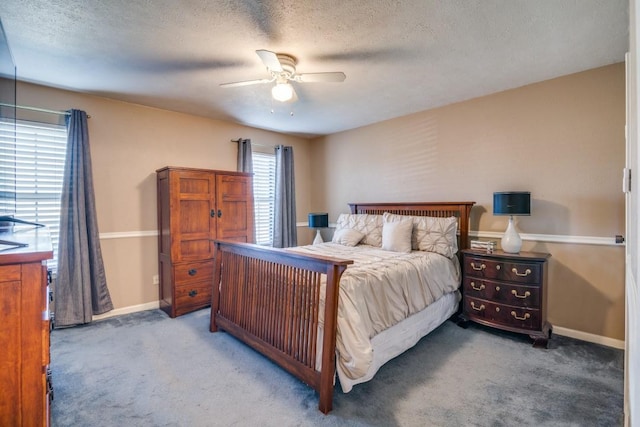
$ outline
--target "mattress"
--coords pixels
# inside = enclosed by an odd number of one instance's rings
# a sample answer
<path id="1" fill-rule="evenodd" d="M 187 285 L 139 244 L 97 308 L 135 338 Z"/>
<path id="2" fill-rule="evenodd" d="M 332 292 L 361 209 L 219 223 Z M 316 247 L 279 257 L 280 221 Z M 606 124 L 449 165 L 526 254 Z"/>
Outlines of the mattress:
<path id="1" fill-rule="evenodd" d="M 456 295 L 460 284 L 460 267 L 456 257 L 451 259 L 433 252 L 415 251 L 408 253 L 393 252 L 366 245 L 351 247 L 331 242 L 287 249 L 295 252 L 347 259 L 355 261 L 344 272 L 340 281 L 336 350 L 336 368 L 344 392 L 351 390 L 349 384 L 355 384 L 372 375 L 379 367 L 379 357 L 373 353 L 376 337 L 388 330 L 387 335 L 392 335 L 391 328 L 423 310 L 446 295 Z M 322 305 L 319 313 L 325 313 Z M 421 325 L 417 323 L 416 328 L 420 329 Z M 391 353 L 398 352 L 394 348 Z"/>

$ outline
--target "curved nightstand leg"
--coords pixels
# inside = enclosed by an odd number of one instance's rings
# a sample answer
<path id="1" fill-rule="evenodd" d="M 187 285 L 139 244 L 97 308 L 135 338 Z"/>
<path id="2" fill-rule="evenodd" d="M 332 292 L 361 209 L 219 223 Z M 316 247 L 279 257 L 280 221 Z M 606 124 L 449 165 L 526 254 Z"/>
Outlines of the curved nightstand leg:
<path id="1" fill-rule="evenodd" d="M 546 321 L 541 332 L 536 334 L 531 334 L 530 336 L 533 340 L 533 347 L 542 348 L 548 348 L 548 341 L 551 337 L 552 330 L 552 326 Z"/>
<path id="2" fill-rule="evenodd" d="M 533 347 L 538 348 L 548 348 L 548 339 L 545 337 L 539 337 L 533 336 L 529 335 L 533 340 Z"/>
<path id="3" fill-rule="evenodd" d="M 460 327 L 466 330 L 470 321 L 470 320 L 464 313 L 460 313 L 453 319 L 456 324 Z"/>

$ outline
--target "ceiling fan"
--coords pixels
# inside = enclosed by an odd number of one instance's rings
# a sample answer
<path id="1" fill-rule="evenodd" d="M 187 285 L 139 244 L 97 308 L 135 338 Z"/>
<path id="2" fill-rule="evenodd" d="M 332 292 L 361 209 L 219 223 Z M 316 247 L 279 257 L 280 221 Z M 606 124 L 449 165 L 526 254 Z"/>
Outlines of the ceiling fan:
<path id="1" fill-rule="evenodd" d="M 343 82 L 347 76 L 342 72 L 296 73 L 296 59 L 291 55 L 276 53 L 266 50 L 257 50 L 256 52 L 266 67 L 270 75 L 270 78 L 226 83 L 220 84 L 221 87 L 235 87 L 276 82 L 272 89 L 272 94 L 273 98 L 281 102 L 285 102 L 296 98 L 295 90 L 290 82 L 304 83 L 313 82 Z"/>

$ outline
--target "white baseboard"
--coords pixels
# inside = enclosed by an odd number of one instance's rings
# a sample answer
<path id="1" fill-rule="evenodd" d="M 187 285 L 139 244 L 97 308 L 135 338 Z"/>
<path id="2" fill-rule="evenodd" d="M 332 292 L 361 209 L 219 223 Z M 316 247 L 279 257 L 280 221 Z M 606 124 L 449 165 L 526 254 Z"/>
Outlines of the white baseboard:
<path id="1" fill-rule="evenodd" d="M 133 313 L 143 311 L 155 309 L 159 309 L 159 301 L 152 302 L 131 306 L 124 307 L 115 309 L 103 314 L 99 315 L 94 315 L 92 318 L 93 321 L 100 320 L 121 315 Z"/>
<path id="2" fill-rule="evenodd" d="M 553 326 L 552 332 L 555 334 L 581 340 L 614 348 L 619 349 L 625 349 L 625 343 L 624 341 L 579 331 L 561 327 L 557 326 Z"/>

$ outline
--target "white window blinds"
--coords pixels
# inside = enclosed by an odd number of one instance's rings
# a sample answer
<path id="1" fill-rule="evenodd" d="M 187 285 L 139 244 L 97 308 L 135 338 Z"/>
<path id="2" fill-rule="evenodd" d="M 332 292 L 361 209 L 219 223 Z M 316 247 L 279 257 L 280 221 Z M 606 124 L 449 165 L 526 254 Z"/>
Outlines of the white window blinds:
<path id="1" fill-rule="evenodd" d="M 269 154 L 254 151 L 252 154 L 254 179 L 253 177 L 254 200 L 255 214 L 256 243 L 262 245 L 272 246 L 273 236 L 273 229 L 275 194 L 275 154 Z"/>
<path id="2" fill-rule="evenodd" d="M 48 225 L 51 234 L 54 251 L 54 259 L 49 261 L 49 267 L 56 268 L 59 227 L 61 194 L 67 143 L 67 132 L 65 126 L 45 124 L 33 122 L 16 122 L 15 145 L 13 139 L 13 123 L 0 122 L 0 187 L 0 191 L 15 192 L 15 217 L 24 220 Z"/>

